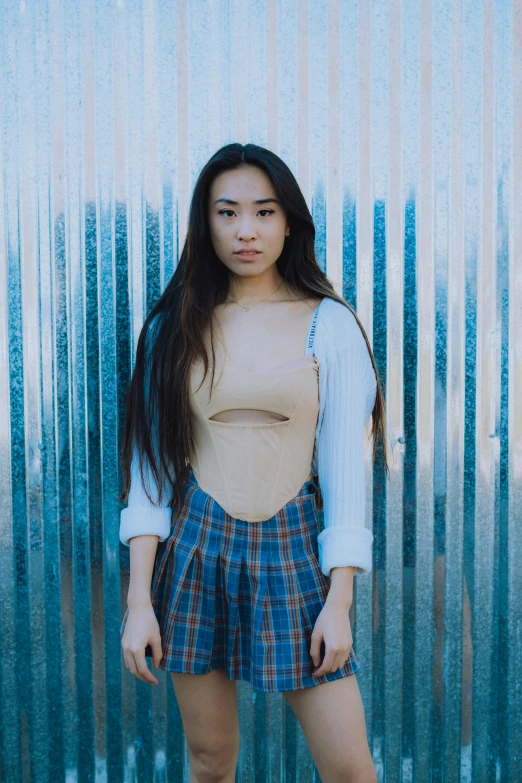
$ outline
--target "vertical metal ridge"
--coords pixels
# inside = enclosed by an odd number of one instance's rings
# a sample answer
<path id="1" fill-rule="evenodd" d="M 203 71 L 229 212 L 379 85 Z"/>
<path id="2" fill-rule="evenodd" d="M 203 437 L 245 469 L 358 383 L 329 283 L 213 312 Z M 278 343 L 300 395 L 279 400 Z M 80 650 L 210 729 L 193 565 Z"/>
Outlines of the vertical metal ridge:
<path id="1" fill-rule="evenodd" d="M 474 603 L 473 607 L 474 651 L 480 650 L 480 655 L 474 655 L 473 700 L 474 705 L 473 746 L 473 770 L 475 776 L 487 778 L 495 774 L 496 764 L 491 755 L 493 737 L 491 708 L 496 684 L 494 674 L 495 661 L 493 653 L 495 648 L 494 599 L 497 592 L 494 554 L 495 550 L 496 522 L 495 496 L 498 491 L 498 434 L 499 372 L 500 366 L 498 349 L 500 344 L 497 314 L 496 213 L 496 189 L 493 185 L 493 48 L 492 31 L 493 17 L 491 0 L 484 0 L 481 29 L 483 50 L 481 61 L 482 68 L 480 117 L 476 129 L 481 138 L 481 159 L 476 161 L 480 168 L 477 259 L 476 390 L 476 425 L 475 548 Z M 491 630 L 486 636 L 481 629 L 485 627 Z M 478 720 L 478 715 L 489 716 L 486 720 Z"/>
<path id="2" fill-rule="evenodd" d="M 19 454 L 17 440 L 17 424 L 24 423 L 17 406 L 19 395 L 19 358 L 21 353 L 17 335 L 20 331 L 21 314 L 18 233 L 18 194 L 16 164 L 19 152 L 17 92 L 16 84 L 17 72 L 16 34 L 6 34 L 14 28 L 15 16 L 12 9 L 6 9 L 0 16 L 0 28 L 3 44 L 0 50 L 0 60 L 2 67 L 0 86 L 0 117 L 2 132 L 0 140 L 0 365 L 0 445 L 1 449 L 0 492 L 0 584 L 3 599 L 0 603 L 0 681 L 2 685 L 0 716 L 0 748 L 2 755 L 2 773 L 18 780 L 22 773 L 22 750 L 25 744 L 27 722 L 22 719 L 27 713 L 25 702 L 26 694 L 20 691 L 20 680 L 15 675 L 20 656 L 20 629 L 18 618 L 25 608 L 20 600 L 25 572 L 25 565 L 18 552 L 24 552 L 24 544 L 20 540 L 25 524 L 22 516 L 24 508 L 24 493 L 19 491 Z"/>
<path id="3" fill-rule="evenodd" d="M 508 167 L 504 175 L 509 179 L 509 290 L 508 309 L 509 313 L 508 382 L 508 422 L 509 444 L 508 471 L 508 541 L 507 562 L 503 565 L 507 572 L 508 599 L 507 604 L 507 632 L 505 637 L 508 651 L 506 678 L 506 693 L 505 710 L 510 719 L 506 721 L 506 741 L 502 748 L 502 754 L 508 779 L 513 780 L 522 777 L 522 754 L 509 752 L 510 747 L 519 746 L 522 733 L 522 712 L 519 708 L 520 702 L 520 673 L 522 669 L 522 648 L 521 639 L 522 617 L 522 528 L 522 407 L 519 401 L 522 388 L 522 152 L 519 141 L 522 137 L 522 6 L 520 0 L 513 0 L 506 32 L 506 47 L 511 56 L 506 58 L 507 77 L 512 85 L 510 113 L 504 118 L 508 125 L 509 153 Z"/>
<path id="4" fill-rule="evenodd" d="M 468 574 L 463 571 L 464 489 L 465 407 L 466 335 L 465 309 L 466 287 L 465 250 L 465 197 L 463 139 L 464 116 L 463 105 L 465 84 L 463 70 L 463 17 L 461 5 L 453 5 L 450 31 L 451 59 L 450 132 L 449 136 L 450 152 L 448 176 L 449 194 L 446 300 L 447 312 L 446 377 L 446 451 L 444 524 L 444 634 L 442 650 L 446 664 L 443 680 L 445 739 L 444 774 L 459 777 L 461 771 L 458 755 L 462 743 L 469 744 L 471 717 L 468 701 L 471 695 L 471 661 L 470 656 L 471 620 L 470 589 Z"/>
<path id="5" fill-rule="evenodd" d="M 434 143 L 432 126 L 433 110 L 433 6 L 428 2 L 422 2 L 419 15 L 419 69 L 418 188 L 416 192 L 416 272 L 417 322 L 416 393 L 415 543 L 415 607 L 415 724 L 413 728 L 415 761 L 421 779 L 427 779 L 427 755 L 431 765 L 437 764 L 437 755 L 433 747 L 430 735 L 433 725 L 434 711 L 431 703 L 437 683 L 436 679 L 437 663 L 431 630 L 435 622 L 434 589 L 436 576 L 433 566 L 434 520 L 435 377 L 435 348 L 434 344 L 435 310 Z"/>

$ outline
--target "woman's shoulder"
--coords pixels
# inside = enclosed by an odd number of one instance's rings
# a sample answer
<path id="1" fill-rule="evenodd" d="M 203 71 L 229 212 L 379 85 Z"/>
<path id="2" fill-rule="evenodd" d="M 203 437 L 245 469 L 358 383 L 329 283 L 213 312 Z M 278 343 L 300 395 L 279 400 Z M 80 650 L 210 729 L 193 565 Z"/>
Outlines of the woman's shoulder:
<path id="1" fill-rule="evenodd" d="M 376 376 L 367 342 L 362 330 L 352 310 L 347 306 L 328 297 L 321 302 L 318 320 L 315 344 L 315 350 L 319 363 L 323 362 L 327 368 L 337 366 L 340 361 L 343 367 L 347 361 L 350 366 L 350 373 L 354 373 L 361 381 L 361 389 L 365 389 L 366 395 L 365 422 L 367 421 L 374 407 L 376 391 Z M 342 397 L 344 390 L 339 392 Z"/>
<path id="2" fill-rule="evenodd" d="M 366 343 L 364 336 L 355 315 L 349 307 L 336 300 L 326 296 L 321 302 L 318 313 L 318 326 L 317 339 L 337 349 L 341 349 L 346 346 L 358 341 L 361 345 Z"/>

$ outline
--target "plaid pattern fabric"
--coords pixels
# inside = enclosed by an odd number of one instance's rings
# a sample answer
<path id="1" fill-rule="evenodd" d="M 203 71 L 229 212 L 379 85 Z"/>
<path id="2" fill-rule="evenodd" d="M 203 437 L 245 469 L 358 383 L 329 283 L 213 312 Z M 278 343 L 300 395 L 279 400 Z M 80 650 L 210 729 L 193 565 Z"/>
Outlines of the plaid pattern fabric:
<path id="1" fill-rule="evenodd" d="M 315 499 L 316 485 L 306 481 L 296 496 L 268 521 L 251 523 L 233 518 L 210 496 L 202 490 L 191 469 L 182 513 L 173 523 L 169 537 L 158 544 L 151 585 L 151 598 L 161 633 L 163 656 L 159 667 L 168 671 L 202 674 L 223 667 L 229 679 L 248 681 L 255 690 L 270 692 L 303 689 L 357 673 L 360 667 L 354 652 L 340 669 L 317 678 L 312 677 L 314 666 L 310 655 L 311 633 L 329 591 L 329 579 L 319 570 L 317 537 L 319 525 Z M 128 614 L 127 608 L 119 632 L 123 634 Z M 145 655 L 151 658 L 153 650 L 147 645 Z M 324 654 L 324 642 L 321 646 L 321 659 Z"/>

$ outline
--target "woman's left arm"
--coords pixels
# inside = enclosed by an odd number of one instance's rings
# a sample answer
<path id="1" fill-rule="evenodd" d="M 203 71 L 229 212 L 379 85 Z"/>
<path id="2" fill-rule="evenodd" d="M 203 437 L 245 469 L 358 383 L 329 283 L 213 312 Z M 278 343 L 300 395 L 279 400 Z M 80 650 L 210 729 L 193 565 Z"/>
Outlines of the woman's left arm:
<path id="1" fill-rule="evenodd" d="M 331 603 L 335 603 L 341 606 L 349 609 L 353 600 L 353 583 L 355 572 L 355 567 L 351 566 L 345 566 L 343 567 L 335 567 L 331 569 L 330 576 L 331 583 L 329 592 L 327 598 L 327 602 Z"/>
<path id="2" fill-rule="evenodd" d="M 318 470 L 324 510 L 324 528 L 318 536 L 320 566 L 324 574 L 330 578 L 336 593 L 345 588 L 349 594 L 354 574 L 368 574 L 372 569 L 372 550 L 373 534 L 365 525 L 365 501 L 366 497 L 364 445 L 365 425 L 371 414 L 375 400 L 377 384 L 370 355 L 363 335 L 353 315 L 349 313 L 353 323 L 339 343 L 331 342 L 327 363 L 326 398 L 318 445 Z"/>
<path id="3" fill-rule="evenodd" d="M 319 438 L 318 470 L 324 510 L 324 529 L 318 536 L 320 566 L 323 573 L 330 578 L 330 587 L 325 604 L 316 621 L 312 635 L 310 653 L 316 667 L 312 676 L 320 677 L 343 666 L 349 657 L 353 642 L 348 612 L 353 599 L 353 575 L 370 573 L 372 566 L 372 550 L 373 534 L 365 525 L 365 491 L 364 428 L 374 405 L 376 393 L 376 379 L 368 349 L 360 328 L 355 321 L 341 348 L 331 343 L 326 386 L 326 400 Z M 324 659 L 319 659 L 322 641 L 326 647 Z"/>

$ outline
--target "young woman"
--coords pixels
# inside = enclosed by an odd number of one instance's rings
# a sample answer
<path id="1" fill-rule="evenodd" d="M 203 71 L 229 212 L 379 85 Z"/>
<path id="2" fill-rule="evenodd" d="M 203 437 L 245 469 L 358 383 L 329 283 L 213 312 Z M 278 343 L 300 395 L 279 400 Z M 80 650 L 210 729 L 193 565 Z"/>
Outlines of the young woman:
<path id="1" fill-rule="evenodd" d="M 313 220 L 293 174 L 279 157 L 258 145 L 229 144 L 218 151 L 203 168 L 193 194 L 186 242 L 174 275 L 145 322 L 137 346 L 135 366 L 127 397 L 122 466 L 126 507 L 121 513 L 120 540 L 130 547 L 130 586 L 121 632 L 125 665 L 139 680 L 158 684 L 145 661 L 170 672 L 186 733 L 194 779 L 234 781 L 239 745 L 235 680 L 246 680 L 257 690 L 283 692 L 302 727 L 322 780 L 376 780 L 367 740 L 363 707 L 355 674 L 360 668 L 353 649 L 349 616 L 354 574 L 369 574 L 372 568 L 372 533 L 365 526 L 364 425 L 372 414 L 373 454 L 379 437 L 386 444 L 384 404 L 374 360 L 364 329 L 350 306 L 339 296 L 315 260 Z M 324 507 L 324 530 L 320 531 L 317 510 Z"/>

